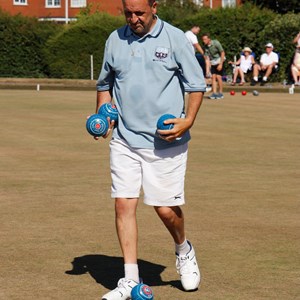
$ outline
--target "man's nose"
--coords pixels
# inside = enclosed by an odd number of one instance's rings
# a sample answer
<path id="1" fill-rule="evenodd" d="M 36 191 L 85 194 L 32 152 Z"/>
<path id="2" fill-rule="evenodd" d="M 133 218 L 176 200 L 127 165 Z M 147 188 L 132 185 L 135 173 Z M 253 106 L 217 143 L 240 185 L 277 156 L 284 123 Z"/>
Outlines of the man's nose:
<path id="1" fill-rule="evenodd" d="M 131 23 L 135 23 L 139 20 L 138 19 L 137 15 L 133 13 L 130 18 Z"/>

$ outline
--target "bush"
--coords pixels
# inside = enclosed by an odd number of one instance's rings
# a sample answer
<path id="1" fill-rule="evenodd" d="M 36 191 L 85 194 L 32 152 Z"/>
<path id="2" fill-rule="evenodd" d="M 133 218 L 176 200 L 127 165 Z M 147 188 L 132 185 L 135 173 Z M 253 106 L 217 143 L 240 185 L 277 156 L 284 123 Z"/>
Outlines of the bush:
<path id="1" fill-rule="evenodd" d="M 82 15 L 76 23 L 72 23 L 56 36 L 51 37 L 47 43 L 45 51 L 46 62 L 49 66 L 51 77 L 62 78 L 69 78 L 86 79 L 90 78 L 90 55 L 93 55 L 94 59 L 94 69 L 97 76 L 101 67 L 104 49 L 106 40 L 111 32 L 124 24 L 124 17 L 114 17 L 104 13 L 96 13 L 89 16 Z"/>
<path id="2" fill-rule="evenodd" d="M 280 66 L 279 74 L 278 78 L 282 80 L 286 78 L 290 79 L 290 66 L 292 62 L 295 51 L 295 45 L 293 45 L 292 41 L 299 31 L 300 25 L 300 14 L 295 14 L 289 13 L 282 16 L 278 15 L 269 23 L 265 27 L 258 35 L 261 43 L 260 47 L 263 47 L 265 42 L 268 41 L 272 42 L 276 51 L 278 51 L 280 55 Z"/>
<path id="3" fill-rule="evenodd" d="M 199 12 L 200 10 L 199 6 L 194 3 L 193 0 L 188 0 L 184 1 L 180 0 L 161 0 L 163 1 L 159 1 L 158 8 L 158 14 L 161 19 L 178 27 L 178 26 L 181 22 L 182 18 L 183 15 L 185 19 L 186 19 L 191 17 Z"/>
<path id="4" fill-rule="evenodd" d="M 43 77 L 85 79 L 90 78 L 90 55 L 94 56 L 94 79 L 98 74 L 102 63 L 105 43 L 110 33 L 124 24 L 124 16 L 116 17 L 103 13 L 90 14 L 90 10 L 86 9 L 78 16 L 78 21 L 67 25 L 61 25 L 51 22 L 40 22 L 36 19 L 19 15 L 11 16 L 0 11 L 0 77 Z M 273 11 L 259 8 L 248 3 L 237 8 L 212 9 L 204 8 L 200 9 L 190 0 L 181 5 L 181 0 L 165 0 L 160 2 L 158 12 L 159 17 L 180 28 L 184 31 L 190 29 L 193 24 L 197 24 L 203 29 L 201 33 L 209 32 L 212 39 L 218 39 L 223 46 L 226 54 L 227 61 L 233 60 L 234 56 L 238 57 L 243 47 L 248 46 L 254 50 L 257 60 L 264 51 L 264 45 L 268 42 L 272 42 L 280 55 L 280 71 L 271 79 L 280 80 L 287 77 L 294 52 L 292 40 L 299 30 L 300 26 L 300 14 L 293 14 L 277 15 Z M 225 63 L 226 73 L 232 73 L 231 66 Z"/>
<path id="5" fill-rule="evenodd" d="M 60 26 L 54 23 L 42 22 L 38 22 L 37 19 L 20 16 L 11 16 L 1 11 L 0 12 L 0 77 L 44 77 L 47 72 L 47 66 L 45 63 L 43 55 L 43 49 L 44 45 L 50 36 L 60 30 Z"/>
<path id="6" fill-rule="evenodd" d="M 259 57 L 265 50 L 265 43 L 272 42 L 275 48 L 274 51 L 279 52 L 280 56 L 280 68 L 276 76 L 272 76 L 272 80 L 281 80 L 289 77 L 291 61 L 293 57 L 295 48 L 292 42 L 293 39 L 299 31 L 300 25 L 300 14 L 294 14 L 290 13 L 283 15 L 279 15 L 270 10 L 259 8 L 248 3 L 237 8 L 229 8 L 212 10 L 204 8 L 192 17 L 181 20 L 179 27 L 185 31 L 189 29 L 192 24 L 199 24 L 203 32 L 209 32 L 212 39 L 218 39 L 222 44 L 226 54 L 227 60 L 233 60 L 235 54 L 238 58 L 243 47 L 248 46 L 255 52 L 257 61 L 259 61 Z M 227 73 L 231 73 L 231 67 L 225 64 Z M 201 44 L 201 36 L 199 40 Z"/>
<path id="7" fill-rule="evenodd" d="M 198 13 L 191 18 L 183 19 L 179 27 L 185 31 L 190 28 L 192 24 L 199 24 L 201 31 L 200 35 L 204 33 L 210 33 L 211 38 L 219 40 L 223 47 L 228 61 L 233 59 L 235 55 L 239 57 L 241 50 L 246 46 L 250 47 L 255 52 L 258 58 L 264 48 L 261 46 L 265 44 L 265 41 L 262 42 L 263 37 L 259 34 L 269 23 L 275 19 L 276 14 L 269 10 L 265 9 L 260 9 L 249 4 L 246 4 L 237 8 L 221 8 L 213 10 L 206 8 L 201 9 Z M 231 73 L 231 67 L 226 64 L 227 72 Z M 198 38 L 201 45 L 201 37 Z"/>

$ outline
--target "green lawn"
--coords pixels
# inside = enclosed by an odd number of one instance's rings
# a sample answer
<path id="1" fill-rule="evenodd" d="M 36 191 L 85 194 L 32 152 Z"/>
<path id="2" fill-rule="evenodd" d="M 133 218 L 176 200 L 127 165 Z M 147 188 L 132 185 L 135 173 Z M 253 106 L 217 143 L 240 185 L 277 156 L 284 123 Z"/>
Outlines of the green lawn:
<path id="1" fill-rule="evenodd" d="M 205 99 L 192 131 L 186 185 L 187 204 L 185 208 L 187 236 L 194 244 L 202 273 L 201 289 L 193 293 L 186 293 L 181 290 L 175 268 L 174 246 L 171 239 L 151 208 L 140 203 L 138 216 L 140 241 L 141 277 L 152 286 L 156 300 L 227 300 L 235 299 L 246 300 L 267 299 L 290 300 L 299 299 L 300 291 L 300 117 L 299 95 L 267 93 L 254 98 L 249 92 L 247 96 L 225 94 L 225 99 L 218 101 Z M 98 299 L 109 289 L 113 288 L 122 272 L 122 259 L 115 233 L 113 203 L 110 197 L 110 185 L 108 140 L 94 141 L 85 130 L 85 117 L 94 112 L 95 92 L 65 91 L 42 91 L 0 90 L 0 122 L 1 126 L 0 155 L 0 214 L 1 223 L 0 238 L 1 284 L 0 299 L 54 299 L 65 300 Z"/>

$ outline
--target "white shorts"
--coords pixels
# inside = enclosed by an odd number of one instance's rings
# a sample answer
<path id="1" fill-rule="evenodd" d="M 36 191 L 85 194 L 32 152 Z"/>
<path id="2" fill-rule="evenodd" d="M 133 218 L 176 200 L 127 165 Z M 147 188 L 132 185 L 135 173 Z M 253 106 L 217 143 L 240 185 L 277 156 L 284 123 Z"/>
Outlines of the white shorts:
<path id="1" fill-rule="evenodd" d="M 125 141 L 118 139 L 112 139 L 110 142 L 110 159 L 112 183 L 112 190 L 111 194 L 112 198 L 139 198 L 142 187 L 144 196 L 144 203 L 153 206 L 177 206 L 185 203 L 184 194 L 184 183 L 186 170 L 188 147 L 187 143 L 183 145 L 176 146 L 161 150 L 153 149 L 143 149 L 130 147 Z"/>

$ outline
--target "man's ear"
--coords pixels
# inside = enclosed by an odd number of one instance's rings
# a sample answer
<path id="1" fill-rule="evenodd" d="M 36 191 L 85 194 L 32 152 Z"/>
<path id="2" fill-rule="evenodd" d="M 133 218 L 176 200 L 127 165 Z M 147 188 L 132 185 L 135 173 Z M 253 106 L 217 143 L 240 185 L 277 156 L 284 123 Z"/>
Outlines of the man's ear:
<path id="1" fill-rule="evenodd" d="M 154 14 L 158 13 L 157 12 L 157 3 L 158 2 L 154 1 L 151 7 L 153 15 Z"/>

